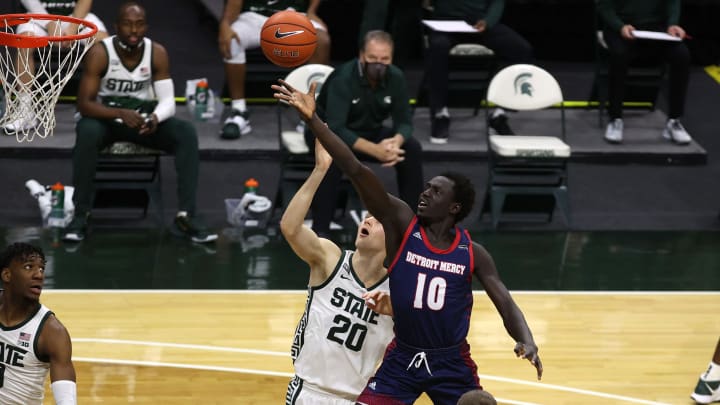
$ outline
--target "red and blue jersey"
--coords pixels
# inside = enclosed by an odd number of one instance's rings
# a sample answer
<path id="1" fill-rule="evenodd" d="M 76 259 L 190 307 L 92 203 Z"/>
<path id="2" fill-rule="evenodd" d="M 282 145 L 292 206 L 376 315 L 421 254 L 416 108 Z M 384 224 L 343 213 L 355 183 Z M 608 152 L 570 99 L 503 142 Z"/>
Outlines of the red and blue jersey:
<path id="1" fill-rule="evenodd" d="M 414 217 L 407 229 L 397 254 L 388 270 L 390 277 L 390 295 L 393 307 L 396 338 L 405 344 L 424 349 L 432 349 L 450 347 L 464 342 L 468 333 L 473 300 L 472 291 L 472 276 L 474 265 L 472 242 L 467 231 L 461 227 L 455 226 L 455 239 L 447 249 L 440 249 L 431 245 L 417 218 Z"/>

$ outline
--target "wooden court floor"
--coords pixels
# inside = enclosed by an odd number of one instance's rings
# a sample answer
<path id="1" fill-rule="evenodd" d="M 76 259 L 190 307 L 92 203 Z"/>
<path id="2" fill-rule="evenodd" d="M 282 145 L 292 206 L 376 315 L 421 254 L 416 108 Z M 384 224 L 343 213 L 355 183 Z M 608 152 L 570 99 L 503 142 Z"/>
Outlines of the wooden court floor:
<path id="1" fill-rule="evenodd" d="M 292 373 L 289 349 L 296 323 L 304 308 L 305 291 L 104 291 L 46 290 L 41 300 L 54 311 L 70 331 L 73 341 L 73 357 L 78 376 L 78 398 L 80 404 L 282 404 L 287 383 Z M 505 404 L 691 404 L 689 397 L 700 372 L 707 366 L 720 333 L 720 293 L 694 293 L 512 292 L 535 334 L 545 368 L 543 380 L 538 382 L 531 364 L 514 357 L 512 341 L 504 330 L 499 317 L 484 293 L 478 292 L 476 297 L 469 339 L 483 386 Z M 430 404 L 429 399 L 422 397 L 417 404 Z M 53 403 L 49 393 L 44 403 Z"/>

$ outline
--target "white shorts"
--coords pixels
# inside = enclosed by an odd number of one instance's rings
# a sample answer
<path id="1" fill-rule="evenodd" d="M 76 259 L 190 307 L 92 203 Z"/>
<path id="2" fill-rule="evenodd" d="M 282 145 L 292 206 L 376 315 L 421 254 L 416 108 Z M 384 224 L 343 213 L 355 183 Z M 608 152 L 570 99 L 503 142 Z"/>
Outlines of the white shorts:
<path id="1" fill-rule="evenodd" d="M 247 11 L 241 13 L 231 26 L 232 29 L 240 39 L 241 44 L 234 38 L 231 43 L 231 55 L 236 55 L 230 60 L 235 63 L 245 63 L 244 49 L 254 49 L 260 47 L 260 34 L 263 26 L 269 17 L 263 15 L 252 11 Z M 325 28 L 318 22 L 311 20 L 312 23 L 316 30 L 325 31 Z M 239 60 L 236 56 L 242 54 Z"/>
<path id="2" fill-rule="evenodd" d="M 286 398 L 286 405 L 354 405 L 356 401 L 345 399 L 329 394 L 310 384 L 295 375 L 292 381 L 289 383 Z"/>
<path id="3" fill-rule="evenodd" d="M 40 20 L 33 20 L 28 23 L 18 25 L 15 34 L 21 34 L 31 32 L 36 36 L 44 36 L 48 34 L 46 26 L 47 27 L 51 20 L 44 19 Z M 84 19 L 96 25 L 98 29 L 98 32 L 103 32 L 107 33 L 107 30 L 103 22 L 93 13 L 88 13 Z M 65 29 L 70 23 L 66 22 L 62 22 L 62 28 Z M 81 33 L 88 31 L 90 28 L 84 28 Z"/>

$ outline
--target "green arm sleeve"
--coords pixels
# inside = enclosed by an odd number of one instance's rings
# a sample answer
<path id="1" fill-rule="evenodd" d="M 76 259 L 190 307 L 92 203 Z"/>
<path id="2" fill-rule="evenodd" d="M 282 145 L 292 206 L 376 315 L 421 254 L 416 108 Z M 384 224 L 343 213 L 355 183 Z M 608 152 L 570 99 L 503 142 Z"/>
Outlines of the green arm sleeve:
<path id="1" fill-rule="evenodd" d="M 413 129 L 411 121 L 410 108 L 406 82 L 404 77 L 398 68 L 398 73 L 396 77 L 393 77 L 393 83 L 392 90 L 394 99 L 391 114 L 396 133 L 400 133 L 407 141 L 412 135 Z"/>
<path id="2" fill-rule="evenodd" d="M 326 122 L 329 128 L 339 136 L 347 145 L 351 146 L 356 142 L 358 135 L 346 126 L 348 118 L 351 100 L 350 87 L 346 80 L 333 80 L 328 85 L 328 95 L 325 107 Z"/>
<path id="3" fill-rule="evenodd" d="M 603 25 L 611 30 L 620 31 L 624 24 L 615 11 L 614 2 L 613 0 L 597 0 L 596 10 L 599 16 Z"/>
<path id="4" fill-rule="evenodd" d="M 674 25 L 678 25 L 680 17 L 680 0 L 667 0 L 667 13 L 668 19 L 667 23 L 668 27 Z"/>
<path id="5" fill-rule="evenodd" d="M 499 22 L 502 16 L 504 9 L 505 0 L 491 0 L 487 10 L 487 14 L 485 18 L 487 28 L 491 28 Z"/>

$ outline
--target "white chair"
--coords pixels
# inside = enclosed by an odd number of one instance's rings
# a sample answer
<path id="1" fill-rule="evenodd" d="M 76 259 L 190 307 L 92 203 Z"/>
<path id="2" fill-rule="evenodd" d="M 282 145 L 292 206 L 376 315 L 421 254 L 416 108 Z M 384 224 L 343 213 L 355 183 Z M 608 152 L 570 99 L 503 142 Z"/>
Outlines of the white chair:
<path id="1" fill-rule="evenodd" d="M 286 103 L 279 101 L 277 110 L 279 142 L 282 157 L 281 165 L 280 180 L 275 200 L 275 207 L 280 208 L 285 206 L 289 199 L 304 181 L 312 170 L 314 166 L 314 159 L 304 139 L 304 126 L 300 125 L 294 126 L 290 129 L 283 129 L 283 122 L 290 120 L 296 125 L 299 121 L 299 116 L 295 110 L 289 111 Z M 316 97 L 320 92 L 322 85 L 335 68 L 320 64 L 307 64 L 299 67 L 290 72 L 284 80 L 291 86 L 301 92 L 306 93 L 313 82 L 317 82 Z"/>
<path id="2" fill-rule="evenodd" d="M 517 64 L 506 67 L 496 74 L 490 82 L 487 94 L 487 101 L 501 107 L 518 111 L 518 116 L 524 111 L 541 110 L 559 106 L 559 126 L 552 136 L 528 135 L 490 135 L 490 128 L 487 124 L 488 153 L 489 171 L 486 196 L 481 212 L 487 212 L 486 205 L 489 201 L 493 227 L 497 227 L 508 194 L 516 194 L 528 196 L 547 195 L 554 197 L 555 204 L 549 209 L 549 221 L 556 204 L 561 210 L 569 226 L 570 220 L 567 186 L 567 163 L 571 154 L 571 148 L 565 142 L 565 117 L 562 92 L 558 83 L 551 74 L 537 66 L 525 64 Z M 486 112 L 487 120 L 490 114 Z"/>

